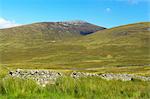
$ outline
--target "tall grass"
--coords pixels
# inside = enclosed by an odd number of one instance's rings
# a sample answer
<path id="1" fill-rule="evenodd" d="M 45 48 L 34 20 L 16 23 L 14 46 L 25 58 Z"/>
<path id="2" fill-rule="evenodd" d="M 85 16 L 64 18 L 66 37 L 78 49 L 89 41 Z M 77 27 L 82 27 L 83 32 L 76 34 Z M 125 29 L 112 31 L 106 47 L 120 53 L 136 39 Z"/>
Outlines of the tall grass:
<path id="1" fill-rule="evenodd" d="M 34 82 L 35 81 L 10 78 L 6 80 L 1 80 L 0 83 L 0 97 L 4 98 L 5 99 L 14 99 L 18 98 L 29 99 L 48 99 L 46 98 L 55 99 L 73 99 L 77 98 L 84 99 L 120 99 L 137 98 L 135 99 L 143 98 L 147 99 L 150 98 L 150 84 L 149 82 L 135 81 L 121 82 L 123 81 L 108 81 L 100 79 L 101 78 L 94 77 L 75 79 L 68 77 L 64 78 L 61 78 L 57 80 L 55 84 L 50 84 L 45 87 L 41 87 Z"/>

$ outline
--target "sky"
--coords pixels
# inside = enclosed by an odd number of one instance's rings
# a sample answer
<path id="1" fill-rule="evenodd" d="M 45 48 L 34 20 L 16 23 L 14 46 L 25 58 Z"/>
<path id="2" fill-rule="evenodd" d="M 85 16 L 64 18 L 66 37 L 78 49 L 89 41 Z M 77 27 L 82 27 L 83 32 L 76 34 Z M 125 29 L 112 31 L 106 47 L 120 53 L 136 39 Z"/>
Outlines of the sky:
<path id="1" fill-rule="evenodd" d="M 97 25 L 102 26 L 109 28 L 117 26 L 122 25 L 133 23 L 150 21 L 150 0 L 0 0 L 0 28 L 4 28 L 27 24 L 38 22 L 53 22 L 62 21 L 77 20 L 81 20 L 89 22 Z"/>

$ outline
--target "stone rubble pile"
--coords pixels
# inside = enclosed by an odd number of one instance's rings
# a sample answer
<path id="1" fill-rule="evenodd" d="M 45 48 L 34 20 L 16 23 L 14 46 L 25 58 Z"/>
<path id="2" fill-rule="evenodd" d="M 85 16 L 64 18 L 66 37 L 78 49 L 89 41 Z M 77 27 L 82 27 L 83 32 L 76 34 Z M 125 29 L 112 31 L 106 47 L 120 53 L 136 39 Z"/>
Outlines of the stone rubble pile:
<path id="1" fill-rule="evenodd" d="M 74 78 L 86 77 L 95 76 L 100 76 L 98 74 L 94 73 L 90 73 L 78 72 L 72 72 L 70 76 Z"/>
<path id="2" fill-rule="evenodd" d="M 130 74 L 115 74 L 109 73 L 111 74 L 103 74 L 102 73 L 101 78 L 108 80 L 112 80 L 115 79 L 116 80 L 129 81 L 134 79 L 134 75 Z"/>
<path id="3" fill-rule="evenodd" d="M 62 73 L 52 71 L 44 70 L 25 70 L 17 69 L 16 71 L 12 71 L 8 73 L 13 77 L 16 77 L 24 79 L 31 79 L 35 81 L 40 85 L 44 86 L 49 83 L 54 84 L 57 78 L 61 77 L 62 75 Z"/>
<path id="4" fill-rule="evenodd" d="M 62 74 L 62 73 L 54 71 L 44 70 L 26 70 L 18 69 L 15 71 L 11 71 L 10 70 L 9 75 L 13 77 L 18 77 L 22 79 L 30 79 L 34 80 L 40 85 L 44 86 L 49 83 L 52 84 L 54 84 L 57 79 L 57 78 L 65 76 L 65 75 Z M 87 77 L 99 77 L 103 79 L 110 80 L 115 80 L 130 81 L 136 79 L 138 79 L 144 81 L 150 81 L 150 77 L 141 76 L 130 74 L 119 74 L 109 73 L 101 74 L 91 73 L 77 72 L 73 72 L 69 75 L 74 78 Z"/>

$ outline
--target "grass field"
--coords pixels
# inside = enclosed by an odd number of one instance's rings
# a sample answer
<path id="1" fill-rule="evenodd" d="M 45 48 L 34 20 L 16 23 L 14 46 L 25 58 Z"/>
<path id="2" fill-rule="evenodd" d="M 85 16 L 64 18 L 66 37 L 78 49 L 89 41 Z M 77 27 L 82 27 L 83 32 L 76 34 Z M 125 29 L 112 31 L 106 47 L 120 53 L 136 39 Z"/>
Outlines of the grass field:
<path id="1" fill-rule="evenodd" d="M 94 77 L 90 78 L 85 78 L 75 79 L 68 77 L 66 78 L 62 78 L 57 80 L 56 84 L 52 85 L 48 85 L 45 87 L 44 88 L 37 85 L 32 81 L 28 80 L 12 79 L 11 78 L 4 81 L 0 81 L 0 97 L 3 99 L 14 99 L 18 98 L 25 99 L 45 99 L 49 98 L 54 99 L 79 99 L 77 98 L 84 99 L 128 99 L 126 98 L 135 99 L 149 99 L 150 97 L 150 84 L 149 82 L 145 82 L 139 81 L 138 80 L 125 82 L 121 81 L 109 81 L 103 80 L 99 78 Z"/>
<path id="2" fill-rule="evenodd" d="M 56 83 L 54 84 L 49 84 L 45 87 L 40 86 L 35 83 L 34 81 L 30 80 L 25 80 L 17 78 L 8 78 L 4 80 L 3 78 L 7 75 L 9 71 L 5 68 L 4 67 L 0 67 L 0 98 L 3 99 L 36 99 L 48 99 L 46 98 L 55 99 L 105 99 L 149 99 L 150 97 L 150 82 L 146 81 L 134 80 L 130 81 L 110 80 L 109 81 L 96 77 L 89 77 L 76 79 L 69 77 L 69 76 L 57 79 Z M 124 68 L 115 67 L 109 68 L 95 68 L 84 70 L 79 70 L 77 71 L 88 72 L 97 72 L 102 73 L 107 72 L 121 73 L 119 72 L 125 73 L 125 72 L 147 76 L 149 76 L 149 71 L 150 71 L 148 66 L 142 67 L 138 67 L 140 66 L 135 67 L 131 66 L 132 67 Z M 66 69 L 68 70 L 60 69 L 55 69 L 53 70 L 60 71 L 66 73 L 66 74 L 71 72 L 73 70 Z"/>
<path id="3" fill-rule="evenodd" d="M 79 68 L 81 67 L 84 68 L 94 67 L 93 68 L 108 66 L 141 66 L 150 64 L 150 45 L 149 47 L 150 39 L 150 32 L 148 29 L 150 23 L 148 22 L 144 22 L 142 23 L 130 24 L 128 25 L 102 30 L 95 33 L 80 37 L 74 38 L 73 39 L 69 38 L 64 40 L 59 40 L 54 43 L 55 42 L 50 42 L 51 40 L 50 38 L 48 41 L 43 38 L 39 35 L 36 35 L 40 38 L 34 39 L 34 37 L 35 33 L 30 33 L 34 35 L 28 36 L 24 34 L 26 36 L 20 35 L 22 33 L 20 32 L 15 32 L 16 35 L 11 34 L 14 39 L 10 39 L 8 35 L 11 33 L 6 30 L 3 34 L 3 31 L 0 31 L 1 40 L 0 45 L 0 64 L 3 65 L 7 65 L 11 67 L 24 68 L 28 67 L 31 68 L 45 68 L 49 69 L 54 68 L 72 68 L 70 67 Z M 24 28 L 19 27 L 21 30 L 25 32 Z M 11 30 L 16 31 L 16 27 Z M 58 35 L 50 35 L 50 36 L 54 37 Z"/>

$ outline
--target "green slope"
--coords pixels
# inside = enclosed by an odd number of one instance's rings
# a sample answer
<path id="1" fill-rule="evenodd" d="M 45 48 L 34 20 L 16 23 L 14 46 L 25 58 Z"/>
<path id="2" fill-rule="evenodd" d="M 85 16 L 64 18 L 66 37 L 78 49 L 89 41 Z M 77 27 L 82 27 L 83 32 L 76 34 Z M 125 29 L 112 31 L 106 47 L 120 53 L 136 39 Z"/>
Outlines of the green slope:
<path id="1" fill-rule="evenodd" d="M 150 22 L 143 22 L 141 23 L 131 24 L 117 27 L 101 31 L 98 32 L 87 36 L 82 39 L 82 41 L 80 40 L 79 42 L 82 42 L 84 46 L 88 47 L 87 48 L 92 50 L 91 53 L 93 53 L 97 56 L 100 56 L 107 57 L 106 61 L 110 60 L 111 63 L 109 64 L 114 65 L 143 65 L 150 64 Z"/>
<path id="2" fill-rule="evenodd" d="M 95 32 L 96 31 L 105 29 L 105 28 L 98 26 L 85 22 L 76 21 L 74 22 L 45 22 L 37 23 L 26 25 L 16 27 L 7 29 L 1 29 L 0 32 L 0 40 L 1 44 L 10 43 L 17 43 L 28 44 L 28 47 L 30 43 L 31 45 L 32 46 L 34 45 L 32 44 L 37 44 L 42 42 L 53 42 L 51 43 L 58 41 L 66 40 L 71 39 Z"/>
<path id="3" fill-rule="evenodd" d="M 76 37 L 78 38 L 64 40 L 53 42 L 49 42 L 50 37 L 49 39 L 48 37 L 48 41 L 37 41 L 36 38 L 37 34 L 31 35 L 33 36 L 24 34 L 23 33 L 24 37 L 28 38 L 32 37 L 32 39 L 26 39 L 26 42 L 22 37 L 17 37 L 17 40 L 14 40 L 15 38 L 12 40 L 12 36 L 8 37 L 4 36 L 4 34 L 8 32 L 2 32 L 0 31 L 3 35 L 0 46 L 1 64 L 5 64 L 10 66 L 22 68 L 75 68 L 84 67 L 82 68 L 91 67 L 116 66 L 129 66 L 136 65 L 141 66 L 150 64 L 150 56 L 149 52 L 150 46 L 149 47 L 150 39 L 150 23 L 148 22 L 144 22 L 142 23 L 131 24 L 127 25 L 113 28 L 104 30 L 91 34 L 84 36 Z M 4 31 L 8 31 L 11 29 L 7 29 Z M 14 31 L 13 36 L 14 34 L 19 32 L 15 32 Z M 32 40 L 32 43 L 28 42 Z M 40 32 L 38 33 L 42 33 L 44 32 Z M 21 35 L 23 34 L 21 33 L 19 34 Z M 80 34 L 79 31 L 78 34 Z"/>

